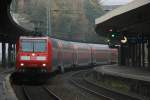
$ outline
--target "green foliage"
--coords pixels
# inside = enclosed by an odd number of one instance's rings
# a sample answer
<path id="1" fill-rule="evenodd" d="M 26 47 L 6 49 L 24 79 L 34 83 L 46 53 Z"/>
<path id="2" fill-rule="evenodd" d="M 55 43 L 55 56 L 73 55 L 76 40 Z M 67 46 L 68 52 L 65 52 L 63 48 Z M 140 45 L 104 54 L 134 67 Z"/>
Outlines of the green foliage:
<path id="1" fill-rule="evenodd" d="M 101 16 L 103 16 L 101 15 L 105 13 L 104 12 L 100 6 L 101 5 L 97 4 L 97 0 L 84 0 L 84 5 L 85 13 L 87 17 L 91 22 L 93 24 L 95 24 L 95 19 Z"/>
<path id="2" fill-rule="evenodd" d="M 103 13 L 103 12 L 99 4 L 97 4 L 97 0 L 83 0 L 85 1 L 79 0 L 24 0 L 25 2 L 24 12 L 23 13 L 28 15 L 31 22 L 32 23 L 34 23 L 35 27 L 39 32 L 46 33 L 49 27 L 51 27 L 52 31 L 51 36 L 62 39 L 69 40 L 85 42 L 104 43 L 105 43 L 104 38 L 99 36 L 96 34 L 94 29 L 95 25 L 94 20 L 95 22 L 95 18 L 100 17 Z M 50 11 L 49 10 L 50 15 L 50 23 L 47 21 L 48 17 L 48 8 Z M 48 28 L 48 24 L 48 23 L 50 24 Z"/>

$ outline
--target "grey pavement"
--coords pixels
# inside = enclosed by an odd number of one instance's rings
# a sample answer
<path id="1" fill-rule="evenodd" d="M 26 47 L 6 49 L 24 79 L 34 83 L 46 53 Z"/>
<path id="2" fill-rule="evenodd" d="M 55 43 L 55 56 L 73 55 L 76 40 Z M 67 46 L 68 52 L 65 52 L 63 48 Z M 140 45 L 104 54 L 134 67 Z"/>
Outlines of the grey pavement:
<path id="1" fill-rule="evenodd" d="M 0 73 L 0 100 L 6 100 L 5 98 L 4 87 L 4 83 L 3 85 L 4 79 L 4 75 Z"/>
<path id="2" fill-rule="evenodd" d="M 9 69 L 7 68 L 5 69 L 1 69 L 0 72 L 0 100 L 17 100 L 15 94 L 14 96 L 13 90 L 10 83 L 9 79 L 10 75 L 10 71 L 11 72 L 15 69 L 11 68 Z"/>

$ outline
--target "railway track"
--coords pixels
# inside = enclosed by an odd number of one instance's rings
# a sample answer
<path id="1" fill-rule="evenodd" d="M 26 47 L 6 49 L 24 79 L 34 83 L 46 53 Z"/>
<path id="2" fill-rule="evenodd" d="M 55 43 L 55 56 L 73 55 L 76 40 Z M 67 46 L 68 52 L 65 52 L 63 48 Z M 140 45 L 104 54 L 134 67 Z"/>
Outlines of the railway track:
<path id="1" fill-rule="evenodd" d="M 93 90 L 94 89 L 89 89 L 91 88 L 87 87 L 83 79 L 85 73 L 88 73 L 88 71 L 79 71 L 81 72 L 76 72 L 75 75 L 74 73 L 70 79 L 71 83 L 72 83 L 76 86 L 94 95 L 98 96 L 100 100 L 114 100 L 114 99 L 106 96 L 98 92 Z M 81 73 L 82 73 L 82 74 L 81 75 Z"/>
<path id="2" fill-rule="evenodd" d="M 78 72 L 72 75 L 72 77 L 70 79 L 71 83 L 72 83 L 76 86 L 94 95 L 99 96 L 99 98 L 102 98 L 102 100 L 141 100 L 139 99 L 134 97 L 130 97 L 130 96 L 118 93 L 114 91 L 109 90 L 105 88 L 99 86 L 93 83 L 88 81 L 86 77 L 88 73 L 89 75 L 90 71 L 81 71 L 79 72 Z"/>
<path id="3" fill-rule="evenodd" d="M 93 71 L 89 70 L 83 70 L 81 71 L 75 72 L 68 75 L 64 76 L 64 80 L 63 78 L 64 83 L 62 81 L 62 80 L 55 82 L 62 83 L 60 84 L 55 84 L 57 88 L 52 88 L 53 91 L 50 90 L 50 86 L 49 89 L 47 85 L 16 85 L 19 89 L 20 90 L 14 89 L 17 95 L 18 99 L 18 100 L 140 100 L 142 99 L 138 99 L 122 94 L 118 93 L 112 90 L 112 91 L 108 89 L 101 87 L 100 86 L 93 83 L 92 81 L 88 80 L 88 75 Z M 70 95 L 72 90 L 77 91 L 73 93 L 72 92 L 73 95 L 70 97 L 68 93 L 69 90 L 63 90 L 67 87 L 61 88 L 65 85 L 60 85 L 63 84 L 67 84 L 68 87 L 66 88 L 71 88 Z M 78 93 L 82 95 L 78 95 L 76 99 L 75 96 L 77 94 L 74 94 L 75 93 Z M 20 91 L 22 93 L 19 93 Z M 54 94 L 57 93 L 57 95 Z M 59 97 L 57 96 L 58 94 L 59 96 Z M 17 92 L 18 90 L 19 92 Z M 67 77 L 69 78 L 66 78 Z M 54 84 L 53 85 L 55 86 Z M 79 88 L 76 88 L 77 87 Z M 85 98 L 86 96 L 86 99 Z"/>
<path id="4" fill-rule="evenodd" d="M 24 94 L 24 100 L 63 100 L 60 98 L 51 91 L 50 90 L 48 87 L 44 86 L 27 86 L 23 85 L 22 87 L 21 85 L 23 96 Z"/>

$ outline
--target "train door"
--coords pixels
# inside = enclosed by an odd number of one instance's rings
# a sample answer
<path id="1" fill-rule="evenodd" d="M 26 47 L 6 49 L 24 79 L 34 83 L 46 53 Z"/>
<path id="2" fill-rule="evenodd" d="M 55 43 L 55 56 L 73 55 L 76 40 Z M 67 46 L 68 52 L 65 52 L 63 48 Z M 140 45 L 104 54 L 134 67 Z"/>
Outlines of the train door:
<path id="1" fill-rule="evenodd" d="M 78 50 L 76 49 L 78 49 L 76 45 L 74 45 L 73 54 L 73 65 L 75 66 L 79 63 L 77 62 L 78 60 Z"/>
<path id="2" fill-rule="evenodd" d="M 52 70 L 57 70 L 58 68 L 58 45 L 57 40 L 51 38 L 52 46 Z"/>
<path id="3" fill-rule="evenodd" d="M 87 48 L 88 55 L 87 59 L 88 57 L 88 64 L 90 65 L 92 61 L 91 62 L 92 58 L 91 51 L 91 47 L 90 46 L 86 44 Z"/>
<path id="4" fill-rule="evenodd" d="M 91 48 L 92 56 L 92 62 L 95 66 L 96 62 L 95 51 L 95 48 L 93 47 Z"/>
<path id="5" fill-rule="evenodd" d="M 70 68 L 73 64 L 73 55 L 72 57 L 73 50 L 70 42 L 64 41 L 62 42 L 63 46 L 62 50 L 63 56 L 63 66 L 66 68 Z"/>
<path id="6" fill-rule="evenodd" d="M 89 65 L 91 59 L 90 55 L 90 51 L 88 45 L 83 43 L 79 43 L 77 44 L 78 46 L 78 64 L 81 66 Z"/>
<path id="7" fill-rule="evenodd" d="M 108 64 L 108 58 L 109 54 L 108 56 L 108 50 L 106 46 L 104 45 L 96 45 L 95 48 L 95 54 L 96 64 Z"/>
<path id="8" fill-rule="evenodd" d="M 70 46 L 69 46 L 71 49 L 70 53 L 71 52 L 70 56 L 71 54 L 71 68 L 74 64 L 74 48 L 72 43 L 70 41 Z"/>
<path id="9" fill-rule="evenodd" d="M 84 57 L 82 52 L 83 50 L 82 49 L 82 45 L 79 43 L 76 44 L 78 48 L 77 49 L 77 58 L 76 56 L 77 60 L 77 65 L 79 66 L 83 65 L 83 60 L 82 62 L 83 57 Z"/>
<path id="10" fill-rule="evenodd" d="M 62 45 L 62 41 L 58 40 L 57 42 L 58 44 L 57 55 L 58 67 L 62 73 L 64 72 L 63 59 Z"/>
<path id="11" fill-rule="evenodd" d="M 80 54 L 79 49 L 80 47 L 76 44 L 75 54 L 75 58 L 76 66 L 79 66 L 79 56 Z"/>
<path id="12" fill-rule="evenodd" d="M 94 61 L 94 59 L 92 46 L 90 44 L 89 46 L 90 56 L 91 60 L 90 58 L 90 64 L 93 65 L 94 63 L 93 59 Z"/>
<path id="13" fill-rule="evenodd" d="M 95 59 L 94 48 L 94 44 L 89 44 L 90 49 L 91 61 L 91 65 L 92 65 L 96 64 Z"/>

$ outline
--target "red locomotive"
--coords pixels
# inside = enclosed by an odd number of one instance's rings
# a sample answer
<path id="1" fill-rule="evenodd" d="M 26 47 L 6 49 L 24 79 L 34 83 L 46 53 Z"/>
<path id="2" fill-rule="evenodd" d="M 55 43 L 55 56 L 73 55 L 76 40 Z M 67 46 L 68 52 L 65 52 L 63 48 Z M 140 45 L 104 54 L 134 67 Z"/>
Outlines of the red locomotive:
<path id="1" fill-rule="evenodd" d="M 20 37 L 16 44 L 16 68 L 17 72 L 23 73 L 30 72 L 35 74 L 36 72 L 41 73 L 50 73 L 54 71 L 59 70 L 62 72 L 64 72 L 66 68 L 84 67 L 91 64 L 111 64 L 112 62 L 115 63 L 117 62 L 117 49 L 111 49 L 107 46 L 109 45 L 95 44 L 91 44 L 75 42 L 70 42 L 57 39 L 55 39 L 47 37 L 23 37 L 24 36 Z"/>
<path id="2" fill-rule="evenodd" d="M 50 39 L 47 37 L 20 37 L 16 44 L 16 70 L 19 72 L 23 72 L 31 70 L 35 70 L 40 72 L 50 72 L 51 68 L 52 69 L 51 63 L 52 51 L 52 47 L 51 49 L 52 45 Z"/>

